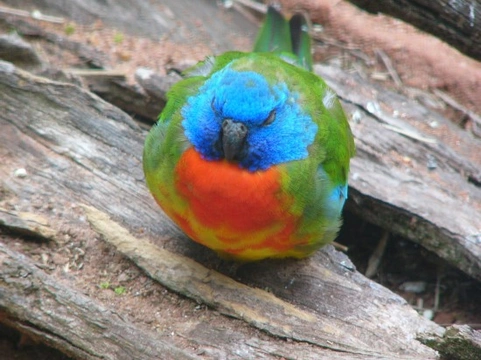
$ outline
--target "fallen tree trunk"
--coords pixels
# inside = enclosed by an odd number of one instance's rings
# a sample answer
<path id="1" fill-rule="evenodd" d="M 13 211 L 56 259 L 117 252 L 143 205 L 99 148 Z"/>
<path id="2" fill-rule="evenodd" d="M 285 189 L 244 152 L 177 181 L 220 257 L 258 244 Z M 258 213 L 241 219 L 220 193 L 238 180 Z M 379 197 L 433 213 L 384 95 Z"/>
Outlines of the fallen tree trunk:
<path id="1" fill-rule="evenodd" d="M 145 188 L 140 163 L 144 134 L 128 116 L 90 93 L 75 86 L 46 80 L 15 69 L 12 65 L 2 63 L 0 70 L 1 97 L 0 104 L 6 110 L 0 114 L 1 132 L 1 157 L 8 160 L 0 166 L 5 192 L 11 195 L 7 201 L 24 212 L 40 212 L 31 205 L 36 202 L 54 205 L 41 212 L 58 235 L 67 226 L 69 234 L 85 234 L 85 220 L 78 213 L 78 205 L 85 203 L 108 214 L 132 229 L 142 229 L 155 238 L 156 245 L 176 253 L 185 254 L 211 267 L 218 261 L 213 254 L 188 241 L 162 215 Z M 280 347 L 277 337 L 293 339 L 301 354 L 304 346 L 345 352 L 345 358 L 356 356 L 383 358 L 435 358 L 435 353 L 414 339 L 422 334 L 439 336 L 443 333 L 441 328 L 418 315 L 401 298 L 358 274 L 345 256 L 328 248 L 306 261 L 273 262 L 246 282 L 256 282 L 259 274 L 260 287 L 269 287 L 276 296 L 268 295 L 263 302 L 250 302 L 249 287 L 231 285 L 215 286 L 215 270 L 206 270 L 213 277 L 204 279 L 205 294 L 196 295 L 189 290 L 178 290 L 181 282 L 191 283 L 193 274 L 199 274 L 200 270 L 190 270 L 190 276 L 181 276 L 180 265 L 170 267 L 172 283 L 162 282 L 165 286 L 213 307 L 223 313 L 227 302 L 235 300 L 237 305 L 226 313 L 272 334 L 272 338 L 259 348 Z M 273 312 L 281 298 L 296 305 L 290 314 L 284 310 Z M 13 176 L 14 168 L 25 166 L 28 176 L 24 178 Z M 148 258 L 139 263 L 133 255 L 118 249 L 144 269 L 149 266 Z M 154 264 L 161 258 L 153 257 L 148 272 L 153 276 L 160 267 Z M 2 312 L 13 315 L 17 314 L 5 300 L 1 306 Z M 139 239 L 131 247 L 141 249 L 146 248 Z M 7 294 L 10 284 L 3 282 L 2 294 Z M 226 319 L 224 326 L 234 329 L 236 325 Z M 232 281 L 221 277 L 220 284 Z M 60 328 L 58 336 L 68 336 Z M 214 303 L 208 296 L 214 293 Z M 270 279 L 262 285 L 262 279 Z M 264 320 L 262 314 L 270 314 Z M 299 304 L 307 311 L 298 309 Z M 277 278 L 277 284 L 270 281 Z"/>
<path id="2" fill-rule="evenodd" d="M 348 359 L 385 358 L 432 359 L 438 355 L 415 339 L 420 339 L 446 354 L 453 355 L 448 349 L 452 336 L 443 337 L 444 329 L 416 314 L 402 299 L 360 275 L 345 256 L 328 247 L 305 261 L 264 262 L 242 266 L 241 283 L 214 271 L 227 268 L 212 253 L 189 241 L 164 217 L 146 190 L 141 169 L 141 153 L 145 134 L 134 121 L 118 109 L 79 87 L 34 76 L 3 62 L 0 67 L 0 118 L 0 173 L 2 178 L 0 221 L 8 231 L 1 238 L 6 246 L 1 262 L 28 269 L 26 279 L 43 279 L 35 293 L 41 300 L 46 293 L 75 293 L 76 282 L 72 278 L 62 279 L 69 286 L 47 287 L 65 275 L 57 268 L 48 276 L 42 273 L 43 264 L 21 262 L 27 259 L 9 251 L 18 236 L 57 243 L 56 252 L 69 250 L 62 237 L 75 237 L 77 246 L 87 242 L 85 257 L 91 257 L 107 243 L 167 288 L 208 306 L 227 317 L 216 318 L 200 319 L 196 316 L 171 325 L 171 351 L 188 356 L 240 358 L 239 351 L 257 358 L 294 357 L 308 359 Z M 481 217 L 474 216 L 481 208 L 480 141 L 444 118 L 411 100 L 335 68 L 318 66 L 317 70 L 340 95 L 351 116 L 358 153 L 352 164 L 350 198 L 346 207 L 367 220 L 419 243 L 479 280 Z M 29 302 L 18 308 L 8 300 L 22 293 L 9 272 L 0 272 L 0 320 L 73 356 L 82 358 L 89 350 L 80 333 L 63 331 L 61 324 L 49 326 L 49 319 L 39 316 L 35 327 L 23 326 L 30 318 Z M 129 331 L 145 335 L 147 343 L 158 338 L 152 328 L 126 321 Z M 145 89 L 150 96 L 164 95 L 163 86 Z M 153 307 L 166 317 L 178 307 Z M 144 305 L 143 300 L 130 294 L 124 300 L 134 300 L 139 311 Z M 91 291 L 89 295 L 95 310 L 103 304 Z M 86 272 L 78 262 L 74 277 L 83 278 Z M 87 308 L 76 314 L 83 319 L 92 316 Z M 95 346 L 111 341 L 100 333 Z M 133 346 L 132 357 L 141 359 L 140 348 Z M 94 210 L 82 210 L 81 204 L 89 204 Z M 150 295 L 150 299 L 155 305 L 158 295 Z M 146 320 L 130 315 L 140 324 Z M 155 114 L 157 110 L 147 109 L 145 114 Z M 139 105 L 145 100 L 139 92 Z M 66 309 L 77 307 L 73 301 Z M 252 333 L 252 327 L 263 332 Z M 42 329 L 54 332 L 49 336 Z"/>
<path id="3" fill-rule="evenodd" d="M 370 12 L 376 13 L 381 12 L 401 19 L 445 41 L 464 53 L 476 59 L 481 60 L 481 2 L 462 0 L 458 1 L 440 0 L 394 0 L 380 1 L 358 0 L 349 0 L 349 1 Z"/>
<path id="4" fill-rule="evenodd" d="M 351 353 L 347 355 L 326 349 L 299 346 L 281 341 L 267 341 L 261 337 L 250 337 L 241 331 L 225 335 L 225 328 L 221 329 L 201 318 L 190 324 L 190 331 L 185 328 L 178 334 L 191 346 L 182 350 L 173 344 L 169 335 L 149 331 L 129 321 L 116 309 L 109 309 L 98 302 L 63 284 L 40 269 L 32 260 L 0 243 L 0 322 L 19 331 L 30 338 L 30 342 L 44 343 L 76 359 L 197 359 L 199 354 L 203 358 L 236 358 L 240 348 L 252 357 L 262 359 L 280 356 L 288 357 L 295 353 L 297 358 L 308 359 L 340 359 L 368 359 L 370 356 Z M 172 257 L 154 258 L 161 250 L 148 245 L 147 249 L 138 248 L 139 243 L 129 243 L 128 239 L 118 238 L 123 244 L 132 250 L 136 245 L 141 258 L 153 260 L 143 264 L 152 274 L 160 270 L 153 267 L 166 260 L 173 264 Z M 91 213 L 94 222 L 99 226 L 99 221 L 108 226 L 113 224 L 114 228 L 119 226 L 100 218 L 98 213 Z M 286 303 L 286 309 L 290 308 L 291 316 L 303 312 Z M 189 281 L 186 277 L 186 282 L 178 281 L 173 287 L 187 285 Z M 169 269 L 175 277 L 186 275 L 181 272 Z M 211 271 L 211 277 L 214 282 L 219 275 Z M 200 273 L 189 273 L 193 278 L 198 277 Z M 189 259 L 185 265 L 180 264 L 185 268 L 189 268 Z M 194 270 L 199 270 L 199 265 L 194 265 Z M 118 234 L 118 228 L 110 231 Z M 206 301 L 201 295 L 198 301 Z M 201 350 L 191 351 L 199 346 Z M 254 293 L 260 290 L 250 289 Z"/>
<path id="5" fill-rule="evenodd" d="M 414 101 L 396 93 L 367 82 L 358 76 L 351 76 L 333 68 L 318 66 L 317 70 L 347 103 L 346 108 L 358 118 L 359 123 L 352 126 L 356 139 L 357 157 L 352 161 L 351 196 L 354 201 L 347 203 L 348 208 L 369 221 L 412 240 L 427 248 L 476 279 L 481 280 L 481 216 L 472 216 L 481 212 L 481 141 L 445 118 Z"/>

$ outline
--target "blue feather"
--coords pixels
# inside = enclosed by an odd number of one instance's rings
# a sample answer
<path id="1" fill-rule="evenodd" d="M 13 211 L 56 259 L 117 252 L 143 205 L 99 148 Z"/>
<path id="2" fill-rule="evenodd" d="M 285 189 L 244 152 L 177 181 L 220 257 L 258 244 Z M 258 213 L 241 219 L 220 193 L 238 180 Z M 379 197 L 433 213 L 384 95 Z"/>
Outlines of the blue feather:
<path id="1" fill-rule="evenodd" d="M 227 118 L 237 122 L 242 122 L 248 129 L 246 154 L 239 162 L 240 166 L 251 171 L 265 170 L 274 165 L 290 161 L 305 159 L 308 155 L 308 148 L 314 141 L 319 127 L 308 114 L 302 110 L 297 102 L 299 95 L 295 92 L 291 92 L 285 83 L 281 82 L 270 84 L 263 75 L 252 71 L 236 71 L 227 66 L 221 70 L 213 74 L 201 87 L 198 94 L 190 97 L 181 111 L 183 118 L 182 124 L 184 128 L 186 137 L 203 157 L 209 160 L 219 160 L 222 156 L 222 152 L 219 148 L 222 121 Z M 265 124 L 266 120 L 274 109 L 276 119 L 271 123 Z"/>

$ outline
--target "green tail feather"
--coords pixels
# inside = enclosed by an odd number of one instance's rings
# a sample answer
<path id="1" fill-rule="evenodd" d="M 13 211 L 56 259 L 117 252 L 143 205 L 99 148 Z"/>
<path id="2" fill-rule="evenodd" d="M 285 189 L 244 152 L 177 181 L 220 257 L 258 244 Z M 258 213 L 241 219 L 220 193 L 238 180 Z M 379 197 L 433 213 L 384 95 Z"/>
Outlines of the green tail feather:
<path id="1" fill-rule="evenodd" d="M 254 48 L 254 52 L 272 52 L 282 54 L 290 54 L 295 56 L 295 62 L 308 70 L 312 70 L 311 40 L 308 31 L 308 22 L 304 15 L 299 13 L 294 15 L 288 23 L 280 12 L 273 7 L 269 5 L 265 21 L 258 35 Z"/>
<path id="2" fill-rule="evenodd" d="M 290 27 L 290 31 L 292 46 L 292 51 L 298 59 L 298 63 L 305 68 L 311 71 L 313 62 L 312 58 L 311 47 L 311 39 L 308 32 L 309 26 L 306 17 L 302 14 L 298 13 L 291 18 L 289 23 Z"/>
<path id="3" fill-rule="evenodd" d="M 267 14 L 262 27 L 258 35 L 254 48 L 254 52 L 273 52 L 277 53 L 288 52 L 292 52 L 292 47 L 289 24 L 284 18 L 281 13 L 277 11 L 274 7 L 270 6 L 269 5 Z"/>

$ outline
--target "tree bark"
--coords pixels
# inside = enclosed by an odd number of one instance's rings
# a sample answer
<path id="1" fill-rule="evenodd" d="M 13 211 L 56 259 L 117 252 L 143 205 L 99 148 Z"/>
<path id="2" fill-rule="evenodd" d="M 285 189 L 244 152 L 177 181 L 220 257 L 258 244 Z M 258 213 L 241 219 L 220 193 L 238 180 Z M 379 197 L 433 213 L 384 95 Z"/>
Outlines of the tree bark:
<path id="1" fill-rule="evenodd" d="M 432 347 L 449 356 L 454 356 L 449 341 L 459 341 L 477 352 L 478 333 L 463 329 L 462 336 L 457 337 L 419 315 L 401 298 L 359 274 L 347 257 L 328 246 L 306 260 L 268 261 L 244 265 L 231 278 L 228 264 L 218 260 L 214 254 L 185 238 L 161 212 L 146 189 L 141 164 L 142 147 L 146 133 L 128 115 L 81 87 L 35 76 L 2 61 L 0 69 L 0 225 L 5 230 L 0 239 L 0 321 L 77 358 L 122 358 L 122 348 L 130 358 L 162 358 L 162 351 L 174 357 L 239 358 L 366 359 L 433 359 L 439 357 Z M 476 279 L 481 280 L 481 185 L 481 141 L 417 102 L 334 67 L 316 66 L 316 70 L 340 96 L 350 117 L 358 155 L 353 159 L 347 208 L 367 220 L 419 243 Z M 167 339 L 144 325 L 125 320 L 126 316 L 74 288 L 74 281 L 51 274 L 39 264 L 12 250 L 18 236 L 45 244 L 52 241 L 62 247 L 62 237 L 73 235 L 95 244 L 106 243 L 168 289 L 209 307 L 208 312 L 223 314 L 217 322 L 192 319 L 185 323 L 172 324 L 174 335 Z M 91 88 L 128 110 L 153 118 L 163 103 L 166 89 L 173 80 L 151 74 L 138 80 L 140 88 L 110 81 L 106 86 L 96 78 L 87 81 Z M 15 175 L 20 168 L 26 169 L 26 177 Z M 176 311 L 159 307 L 160 312 Z M 80 266 L 75 276 L 83 276 Z"/>
<path id="2" fill-rule="evenodd" d="M 10 250 L 0 242 L 0 261 L 2 265 L 0 271 L 0 318 L 3 323 L 26 333 L 35 340 L 59 349 L 67 355 L 80 359 L 149 359 L 159 358 L 192 359 L 192 356 L 170 344 L 166 340 L 138 328 L 123 319 L 112 309 L 107 309 L 78 292 L 63 285 L 37 268 L 27 257 Z"/>
<path id="3" fill-rule="evenodd" d="M 359 122 L 351 126 L 356 139 L 357 155 L 353 160 L 350 181 L 352 201 L 347 203 L 347 208 L 369 221 L 420 244 L 476 279 L 481 280 L 481 215 L 481 155 L 481 140 L 472 136 L 445 118 L 414 101 L 396 93 L 367 82 L 359 76 L 348 75 L 332 67 L 317 66 L 316 70 L 346 102 L 345 108 L 357 117 Z M 424 129 L 429 129 L 434 122 L 441 131 L 431 130 L 429 136 Z"/>
<path id="4" fill-rule="evenodd" d="M 462 0 L 458 1 L 440 0 L 394 0 L 380 1 L 358 0 L 348 0 L 366 10 L 373 13 L 381 12 L 401 19 L 445 41 L 467 55 L 479 60 L 481 59 L 481 1 Z"/>

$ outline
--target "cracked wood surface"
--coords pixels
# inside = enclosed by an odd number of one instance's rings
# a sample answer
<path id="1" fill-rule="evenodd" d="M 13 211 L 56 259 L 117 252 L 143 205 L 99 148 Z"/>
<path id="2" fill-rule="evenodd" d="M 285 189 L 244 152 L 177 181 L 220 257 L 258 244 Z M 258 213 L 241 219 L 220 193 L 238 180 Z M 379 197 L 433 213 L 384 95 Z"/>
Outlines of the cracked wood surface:
<path id="1" fill-rule="evenodd" d="M 0 243 L 0 321 L 27 334 L 35 340 L 57 348 L 69 356 L 80 359 L 152 359 L 159 358 L 191 359 L 195 357 L 170 344 L 167 340 L 138 328 L 124 319 L 112 309 L 107 309 L 79 292 L 68 287 L 42 271 L 27 257 L 8 249 L 5 244 Z"/>
<path id="2" fill-rule="evenodd" d="M 347 204 L 348 208 L 367 220 L 420 244 L 476 279 L 481 280 L 481 140 L 461 129 L 445 118 L 414 101 L 398 94 L 367 82 L 359 77 L 350 75 L 331 67 L 317 66 L 316 70 L 340 96 L 345 102 L 345 108 L 359 120 L 351 126 L 356 140 L 357 154 L 352 162 L 350 182 L 352 201 Z M 430 129 L 430 124 L 436 124 L 436 129 Z M 428 166 L 434 163 L 434 169 Z"/>
<path id="3" fill-rule="evenodd" d="M 171 283 L 161 282 L 167 287 L 203 302 L 230 317 L 235 317 L 273 335 L 270 340 L 259 345 L 260 349 L 276 347 L 281 348 L 278 337 L 292 339 L 300 348 L 296 354 L 301 354 L 308 345 L 322 354 L 328 349 L 339 351 L 338 358 L 390 358 L 429 359 L 436 358 L 436 353 L 415 339 L 424 335 L 442 336 L 443 329 L 418 315 L 403 299 L 357 273 L 346 256 L 328 247 L 311 258 L 303 261 L 288 260 L 243 266 L 243 281 L 263 289 L 269 288 L 272 295 L 236 282 L 212 269 L 223 265 L 212 253 L 189 241 L 163 216 L 145 188 L 141 167 L 141 154 L 145 133 L 125 114 L 96 96 L 74 85 L 47 80 L 16 69 L 10 64 L 2 63 L 0 67 L 1 107 L 5 109 L 0 115 L 1 131 L 0 136 L 2 164 L 0 171 L 5 191 L 18 199 L 18 211 L 36 213 L 29 201 L 33 196 L 55 203 L 56 213 L 43 214 L 54 230 L 61 226 L 86 227 L 85 220 L 72 213 L 72 205 L 87 204 L 107 214 L 131 230 L 143 229 L 156 246 L 191 258 L 208 267 L 213 279 L 221 279 L 220 284 L 214 281 L 191 283 L 190 277 L 202 272 L 191 268 L 177 279 L 177 268 L 182 275 L 181 266 L 165 267 L 165 275 L 171 270 Z M 160 275 L 152 267 L 160 266 L 160 258 L 146 257 L 139 266 L 149 268 L 148 273 Z M 25 167 L 29 176 L 21 179 L 12 175 L 18 167 Z M 1 311 L 15 317 L 12 310 L 4 301 Z M 285 303 L 294 313 L 274 310 Z M 232 299 L 240 302 L 237 307 L 225 310 Z M 190 288 L 182 290 L 174 286 L 178 282 L 188 284 Z M 193 261 L 178 261 L 185 266 L 200 266 Z M 195 295 L 194 290 L 203 286 L 206 292 Z M 3 294 L 10 290 L 8 283 L 3 282 Z M 254 301 L 256 294 L 262 294 L 263 301 Z M 206 294 L 215 295 L 212 302 Z M 263 320 L 257 314 L 266 314 Z M 226 319 L 226 327 L 232 326 Z"/>
<path id="4" fill-rule="evenodd" d="M 86 202 L 102 213 L 88 217 L 92 224 L 107 213 L 115 222 L 103 219 L 108 228 L 95 230 L 107 241 L 167 288 L 206 304 L 230 318 L 237 318 L 272 335 L 266 340 L 240 333 L 228 318 L 220 330 L 201 320 L 179 334 L 186 343 L 168 350 L 189 356 L 240 358 L 241 351 L 258 358 L 293 357 L 308 359 L 406 358 L 435 359 L 435 353 L 415 339 L 419 338 L 426 342 L 436 339 L 436 349 L 448 354 L 450 337 L 438 326 L 420 317 L 400 298 L 356 272 L 347 257 L 328 247 L 304 261 L 265 262 L 245 265 L 237 275 L 244 285 L 212 270 L 226 271 L 225 266 L 208 251 L 187 240 L 161 213 L 145 189 L 140 159 L 145 132 L 125 114 L 86 91 L 75 86 L 36 77 L 3 63 L 1 67 L 0 92 L 0 146 L 2 194 L 19 200 L 15 211 L 0 208 L 0 223 L 14 234 L 55 240 L 55 234 L 66 226 L 72 230 L 90 226 L 69 208 Z M 319 66 L 315 69 L 340 94 L 345 107 L 355 120 L 352 125 L 359 153 L 352 163 L 350 198 L 346 207 L 365 219 L 419 243 L 479 280 L 480 276 L 481 240 L 480 192 L 481 176 L 480 141 L 441 116 L 414 101 L 332 67 Z M 67 353 L 76 345 L 78 352 L 71 355 L 81 358 L 89 349 L 72 334 L 61 332 L 62 320 L 52 335 L 46 319 L 41 316 L 35 326 L 28 322 L 32 304 L 27 301 L 18 309 L 5 300 L 22 292 L 5 280 L 13 275 L 2 268 L 0 275 L 0 319 Z M 41 299 L 53 277 L 47 276 L 30 264 L 28 278 L 43 279 L 33 293 Z M 143 232 L 155 246 L 123 230 L 120 244 L 110 232 L 118 222 L 135 233 Z M 45 213 L 31 206 L 32 197 L 55 204 L 56 213 Z M 23 266 L 24 257 L 5 248 L 1 262 Z M 148 343 L 157 336 L 126 321 L 131 333 L 146 334 Z M 14 177 L 14 170 L 25 166 L 29 175 L 25 178 Z M 141 93 L 134 93 L 139 104 L 156 103 L 152 98 L 143 98 Z M 50 312 L 57 306 L 53 301 L 52 306 L 33 310 Z M 154 116 L 159 110 L 148 107 L 145 115 Z M 119 85 L 118 94 L 125 97 L 125 88 Z M 65 286 L 54 291 L 76 291 Z M 107 340 L 100 334 L 97 345 Z M 141 343 L 133 351 L 143 352 Z M 290 342 L 280 341 L 277 337 L 294 340 Z M 434 122 L 442 132 L 430 127 Z M 155 92 L 143 87 L 154 98 Z M 162 92 L 157 105 L 164 102 Z M 96 90 L 102 94 L 101 83 Z"/>

